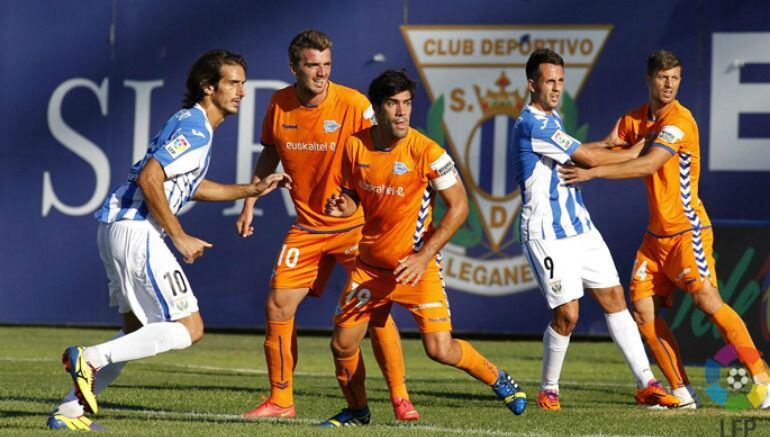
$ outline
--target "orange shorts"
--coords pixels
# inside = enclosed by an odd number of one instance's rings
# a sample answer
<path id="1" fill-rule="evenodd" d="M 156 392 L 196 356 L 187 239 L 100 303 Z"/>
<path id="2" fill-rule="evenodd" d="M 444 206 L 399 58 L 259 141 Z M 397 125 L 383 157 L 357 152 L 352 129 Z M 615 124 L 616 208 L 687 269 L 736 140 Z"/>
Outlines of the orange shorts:
<path id="1" fill-rule="evenodd" d="M 671 308 L 673 301 L 673 292 L 677 287 L 691 293 L 701 289 L 707 281 L 716 287 L 717 279 L 713 254 L 713 232 L 710 227 L 699 231 L 690 231 L 669 237 L 655 237 L 649 234 L 645 235 L 641 246 L 636 254 L 630 286 L 631 302 L 647 297 L 659 296 L 665 299 L 665 305 Z"/>
<path id="2" fill-rule="evenodd" d="M 310 295 L 316 297 L 321 296 L 327 281 L 333 270 L 335 263 L 340 263 L 348 273 L 353 269 L 358 251 L 358 244 L 361 238 L 361 226 L 347 231 L 335 233 L 316 233 L 293 226 L 287 234 L 275 263 L 269 288 L 279 289 L 310 288 Z"/>
<path id="3" fill-rule="evenodd" d="M 411 312 L 421 333 L 451 331 L 451 316 L 448 302 L 438 264 L 431 263 L 419 282 L 414 286 L 395 283 L 395 276 L 391 271 L 365 265 L 358 261 L 335 311 L 334 321 L 336 326 L 349 327 L 372 321 L 375 325 L 383 326 L 388 316 L 393 302 L 400 304 Z"/>

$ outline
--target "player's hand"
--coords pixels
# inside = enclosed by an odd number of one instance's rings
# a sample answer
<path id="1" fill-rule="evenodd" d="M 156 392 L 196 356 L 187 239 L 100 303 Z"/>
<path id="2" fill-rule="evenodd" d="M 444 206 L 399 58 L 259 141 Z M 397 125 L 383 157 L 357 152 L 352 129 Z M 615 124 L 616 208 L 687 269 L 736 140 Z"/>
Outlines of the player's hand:
<path id="1" fill-rule="evenodd" d="M 611 131 L 603 141 L 607 146 L 609 148 L 624 147 L 628 147 L 629 143 L 619 138 L 618 134 L 618 130 L 621 119 L 622 118 L 618 118 L 615 123 Z"/>
<path id="2" fill-rule="evenodd" d="M 185 234 L 172 239 L 173 244 L 186 263 L 191 264 L 199 257 L 203 256 L 204 250 L 213 247 L 212 244 L 198 238 Z"/>
<path id="3" fill-rule="evenodd" d="M 253 235 L 254 229 L 252 225 L 253 217 L 253 206 L 251 206 L 245 201 L 243 208 L 235 223 L 236 229 L 237 234 L 244 238 Z"/>
<path id="4" fill-rule="evenodd" d="M 408 285 L 415 285 L 419 282 L 426 270 L 431 257 L 426 257 L 421 253 L 414 253 L 416 254 L 409 255 L 399 261 L 399 263 L 394 270 L 394 274 L 396 277 L 396 282 Z"/>
<path id="5" fill-rule="evenodd" d="M 282 188 L 291 189 L 291 185 L 292 179 L 287 173 L 275 173 L 266 177 L 255 184 L 252 185 L 255 196 L 260 197 L 264 196 L 277 188 Z"/>
<path id="6" fill-rule="evenodd" d="M 325 213 L 333 217 L 343 217 L 350 206 L 349 202 L 347 197 L 341 194 L 332 194 L 327 200 L 325 206 Z"/>
<path id="7" fill-rule="evenodd" d="M 585 169 L 571 165 L 564 165 L 559 167 L 559 172 L 563 181 L 562 185 L 573 185 L 578 183 L 587 181 L 593 179 L 592 170 L 590 169 Z"/>
<path id="8" fill-rule="evenodd" d="M 638 156 L 645 152 L 647 148 L 651 145 L 651 142 L 643 138 L 642 138 L 630 147 L 630 149 L 634 150 L 636 152 L 636 156 Z"/>

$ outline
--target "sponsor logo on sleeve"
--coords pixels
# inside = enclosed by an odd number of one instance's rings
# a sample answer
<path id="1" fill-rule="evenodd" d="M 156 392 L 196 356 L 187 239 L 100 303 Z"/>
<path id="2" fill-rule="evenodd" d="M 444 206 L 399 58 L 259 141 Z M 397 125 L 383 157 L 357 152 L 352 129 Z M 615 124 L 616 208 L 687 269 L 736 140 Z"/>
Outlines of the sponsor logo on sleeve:
<path id="1" fill-rule="evenodd" d="M 334 132 L 342 126 L 335 120 L 324 120 L 324 132 L 327 133 L 332 133 Z"/>
<path id="2" fill-rule="evenodd" d="M 191 129 L 191 133 L 195 136 L 198 136 L 205 139 L 206 137 L 204 133 L 200 131 L 195 129 Z"/>
<path id="3" fill-rule="evenodd" d="M 180 135 L 176 137 L 170 142 L 163 146 L 172 158 L 176 158 L 190 148 L 190 144 L 188 140 L 182 135 Z"/>
<path id="4" fill-rule="evenodd" d="M 372 119 L 374 116 L 374 111 L 372 106 L 370 105 L 369 105 L 363 114 L 364 119 Z"/>
<path id="5" fill-rule="evenodd" d="M 572 138 L 562 130 L 558 130 L 551 136 L 551 140 L 558 146 L 562 149 L 566 151 L 573 143 Z"/>
<path id="6" fill-rule="evenodd" d="M 186 109 L 185 109 L 177 113 L 177 120 L 180 121 L 184 120 L 184 119 L 188 118 L 192 115 L 190 111 Z"/>
<path id="7" fill-rule="evenodd" d="M 684 132 L 676 126 L 671 125 L 669 126 L 665 126 L 659 134 L 657 138 L 662 141 L 667 143 L 672 144 L 676 143 L 680 141 L 684 138 Z"/>

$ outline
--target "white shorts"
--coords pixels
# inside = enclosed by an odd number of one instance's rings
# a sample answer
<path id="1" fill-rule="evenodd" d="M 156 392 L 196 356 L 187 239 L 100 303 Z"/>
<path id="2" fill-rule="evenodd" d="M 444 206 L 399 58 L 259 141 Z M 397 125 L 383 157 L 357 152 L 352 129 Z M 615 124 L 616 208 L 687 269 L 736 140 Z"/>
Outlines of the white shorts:
<path id="1" fill-rule="evenodd" d="M 198 311 L 198 304 L 187 279 L 178 262 L 163 240 L 160 233 L 147 221 L 124 220 L 108 224 L 99 223 L 97 234 L 97 244 L 109 281 L 110 306 L 118 306 L 120 313 L 133 312 L 137 319 L 145 325 L 151 323 L 177 320 Z"/>
<path id="2" fill-rule="evenodd" d="M 583 296 L 585 288 L 609 288 L 620 284 L 618 273 L 608 248 L 599 231 L 592 230 L 575 236 L 557 240 L 532 240 L 525 242 L 522 246 L 524 252 L 549 306 L 552 309 Z"/>

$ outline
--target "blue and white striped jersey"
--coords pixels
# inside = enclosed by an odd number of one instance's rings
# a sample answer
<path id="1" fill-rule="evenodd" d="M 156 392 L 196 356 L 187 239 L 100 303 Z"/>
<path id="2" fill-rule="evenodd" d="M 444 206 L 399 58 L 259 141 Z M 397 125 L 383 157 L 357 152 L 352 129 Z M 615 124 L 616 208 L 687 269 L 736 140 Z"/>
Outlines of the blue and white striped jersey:
<path id="1" fill-rule="evenodd" d="M 172 212 L 175 214 L 191 199 L 204 178 L 209 166 L 213 130 L 202 107 L 196 104 L 193 108 L 180 110 L 169 119 L 150 143 L 143 159 L 134 164 L 131 168 L 126 182 L 117 187 L 106 199 L 101 209 L 94 214 L 95 218 L 104 223 L 110 223 L 122 220 L 147 220 L 149 213 L 143 194 L 136 181 L 146 162 L 151 158 L 156 159 L 164 169 L 166 177 L 164 184 L 164 190 Z"/>
<path id="2" fill-rule="evenodd" d="M 516 175 L 522 198 L 520 228 L 521 241 L 560 239 L 580 234 L 591 229 L 592 225 L 589 214 L 583 202 L 580 190 L 573 186 L 563 186 L 558 172 L 557 165 L 566 163 L 581 143 L 566 133 L 558 113 L 548 114 L 529 105 L 522 112 L 512 128 L 511 152 L 514 160 Z"/>

